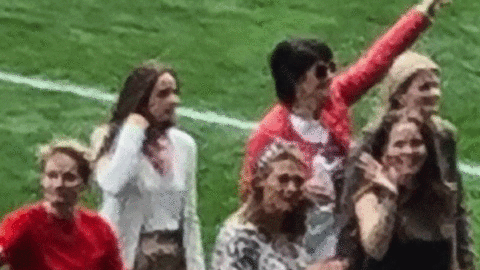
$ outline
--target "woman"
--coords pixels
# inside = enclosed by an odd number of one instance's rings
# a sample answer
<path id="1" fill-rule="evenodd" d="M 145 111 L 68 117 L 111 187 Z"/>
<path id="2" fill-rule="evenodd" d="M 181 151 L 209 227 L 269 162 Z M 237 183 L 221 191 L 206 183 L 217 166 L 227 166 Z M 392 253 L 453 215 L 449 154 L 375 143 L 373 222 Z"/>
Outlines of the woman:
<path id="1" fill-rule="evenodd" d="M 335 65 L 331 48 L 321 41 L 313 39 L 296 39 L 280 42 L 275 48 L 270 58 L 270 67 L 279 101 L 260 122 L 257 129 L 250 136 L 246 148 L 240 185 L 240 191 L 243 201 L 247 198 L 250 191 L 253 177 L 256 173 L 258 159 L 269 145 L 278 141 L 286 141 L 296 144 L 304 155 L 308 170 L 314 177 L 309 178 L 310 193 L 316 193 L 319 199 L 316 207 L 312 209 L 309 227 L 309 249 L 319 258 L 327 257 L 332 254 L 323 250 L 323 244 L 316 246 L 318 241 L 322 242 L 327 234 L 320 229 L 324 227 L 322 215 L 330 215 L 331 211 L 327 205 L 337 201 L 337 192 L 340 188 L 345 158 L 350 147 L 351 125 L 349 109 L 358 100 L 373 86 L 382 79 L 396 57 L 410 47 L 432 21 L 436 11 L 442 4 L 443 0 L 423 0 L 420 4 L 413 8 L 373 44 L 369 50 L 354 64 L 340 74 L 336 74 Z"/>
<path id="2" fill-rule="evenodd" d="M 0 227 L 0 265 L 7 264 L 14 270 L 28 270 L 32 269 L 47 270 L 79 270 L 83 269 L 102 270 L 123 270 L 124 268 L 120 253 L 120 249 L 117 238 L 109 223 L 96 212 L 81 207 L 77 204 L 81 193 L 87 186 L 91 175 L 90 158 L 90 153 L 87 148 L 73 140 L 64 140 L 50 143 L 39 150 L 41 173 L 41 185 L 44 196 L 43 200 L 35 204 L 26 206 L 6 216 Z"/>
<path id="3" fill-rule="evenodd" d="M 385 117 L 378 128 L 367 134 L 360 145 L 352 151 L 346 166 L 345 187 L 341 200 L 342 211 L 349 219 L 349 224 L 342 230 L 338 250 L 338 257 L 349 258 L 351 269 L 458 269 L 459 262 L 464 262 L 469 254 L 462 251 L 457 244 L 457 239 L 461 238 L 463 232 L 458 227 L 460 200 L 457 193 L 456 184 L 449 174 L 444 174 L 440 168 L 445 159 L 439 152 L 438 138 L 435 134 L 430 122 L 409 121 L 406 116 L 399 120 L 392 117 Z M 471 269 L 463 265 L 462 269 Z"/>
<path id="4" fill-rule="evenodd" d="M 97 130 L 92 137 L 92 144 L 97 153 L 95 176 L 103 194 L 103 199 L 101 211 L 115 223 L 119 229 L 124 247 L 124 254 L 128 269 L 204 269 L 203 252 L 201 244 L 199 223 L 196 211 L 196 144 L 189 135 L 175 127 L 175 109 L 179 102 L 179 91 L 176 74 L 174 70 L 156 65 L 148 64 L 133 70 L 127 79 L 121 92 L 110 122 Z"/>
<path id="5" fill-rule="evenodd" d="M 443 182 L 444 187 L 450 186 L 449 193 L 457 197 L 456 222 L 455 226 L 456 234 L 456 240 L 457 258 L 460 269 L 466 269 L 473 267 L 474 255 L 474 246 L 469 217 L 467 215 L 467 207 L 463 198 L 463 186 L 461 176 L 457 167 L 456 144 L 458 138 L 456 128 L 449 122 L 438 115 L 441 92 L 441 84 L 440 67 L 428 57 L 412 51 L 407 51 L 397 58 L 387 74 L 381 85 L 380 95 L 383 101 L 377 121 L 373 121 L 364 132 L 369 137 L 379 128 L 381 119 L 389 118 L 394 119 L 405 118 L 418 123 L 426 123 L 432 135 L 428 140 L 432 141 L 435 147 L 433 152 L 436 157 L 439 174 L 435 181 Z"/>
<path id="6" fill-rule="evenodd" d="M 307 176 L 306 167 L 301 153 L 294 145 L 277 143 L 270 146 L 259 160 L 258 165 L 259 169 L 253 181 L 253 189 L 247 200 L 238 211 L 228 218 L 218 236 L 213 255 L 212 266 L 213 270 L 246 269 L 257 269 L 261 270 L 274 269 L 327 269 L 332 266 L 342 266 L 341 262 L 333 261 L 323 262 L 312 268 L 305 268 L 311 263 L 312 259 L 308 253 L 304 243 L 307 209 L 312 206 L 310 200 L 304 190 L 304 184 Z"/>

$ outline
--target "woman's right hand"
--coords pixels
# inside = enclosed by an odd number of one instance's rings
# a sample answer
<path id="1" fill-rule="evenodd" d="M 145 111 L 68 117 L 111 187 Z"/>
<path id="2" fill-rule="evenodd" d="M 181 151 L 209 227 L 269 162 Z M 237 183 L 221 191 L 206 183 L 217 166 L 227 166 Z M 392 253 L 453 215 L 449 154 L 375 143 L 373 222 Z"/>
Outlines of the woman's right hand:
<path id="1" fill-rule="evenodd" d="M 388 176 L 386 173 L 383 165 L 373 158 L 369 153 L 363 152 L 360 156 L 358 162 L 359 162 L 357 166 L 363 171 L 363 179 L 368 183 L 374 183 L 383 187 L 395 194 L 397 193 L 397 179 L 396 174 L 388 173 Z"/>
<path id="2" fill-rule="evenodd" d="M 147 119 L 143 116 L 137 113 L 131 113 L 127 118 L 125 121 L 125 123 L 126 125 L 139 127 L 143 129 L 146 129 L 149 125 L 149 123 Z"/>
<path id="3" fill-rule="evenodd" d="M 416 8 L 423 13 L 430 17 L 434 17 L 436 13 L 437 10 L 446 5 L 451 3 L 451 0 L 424 0 L 419 4 L 418 4 Z"/>

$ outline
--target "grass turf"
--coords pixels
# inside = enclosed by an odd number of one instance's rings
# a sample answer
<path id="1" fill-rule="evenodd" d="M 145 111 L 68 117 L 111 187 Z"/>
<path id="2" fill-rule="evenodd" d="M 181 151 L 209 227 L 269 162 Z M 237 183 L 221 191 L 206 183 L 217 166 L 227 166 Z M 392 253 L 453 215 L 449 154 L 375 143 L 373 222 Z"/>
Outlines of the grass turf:
<path id="1" fill-rule="evenodd" d="M 268 70 L 267 56 L 277 42 L 288 36 L 320 37 L 333 47 L 340 66 L 345 66 L 355 59 L 415 1 L 385 0 L 344 1 L 340 4 L 333 0 L 312 1 L 300 0 L 292 2 L 284 0 L 181 0 L 137 1 L 78 0 L 66 1 L 44 0 L 0 0 L 1 41 L 0 70 L 54 80 L 66 80 L 77 84 L 95 86 L 111 92 L 119 88 L 128 71 L 135 65 L 149 58 L 156 58 L 178 67 L 181 80 L 183 105 L 200 110 L 213 110 L 239 119 L 258 120 L 274 99 L 273 84 Z M 1 83 L 1 105 L 0 138 L 2 142 L 0 179 L 3 188 L 0 192 L 0 215 L 4 214 L 26 202 L 38 199 L 38 182 L 34 153 L 35 146 L 57 136 L 65 135 L 87 140 L 94 126 L 107 118 L 108 105 L 66 94 L 42 92 L 27 87 Z M 460 131 L 459 154 L 463 160 L 480 162 L 479 90 L 480 76 L 479 44 L 480 4 L 476 0 L 456 1 L 449 9 L 442 11 L 435 24 L 416 45 L 416 49 L 429 55 L 442 66 L 443 116 L 455 124 Z M 237 207 L 236 184 L 244 142 L 249 132 L 181 119 L 180 124 L 196 138 L 199 148 L 199 209 L 206 252 L 208 258 L 219 223 Z M 364 98 L 354 109 L 358 129 L 375 113 L 376 97 L 372 94 Z M 473 210 L 476 236 L 480 241 L 480 195 L 475 184 L 467 185 L 470 206 Z M 87 195 L 87 204 L 96 205 L 95 196 Z M 478 180 L 465 175 L 471 184 Z"/>
<path id="2" fill-rule="evenodd" d="M 0 150 L 0 156 L 4 156 L 4 161 L 0 165 L 0 179 L 2 179 L 2 188 L 0 192 L 0 216 L 8 213 L 24 203 L 36 201 L 40 198 L 38 176 L 38 168 L 35 156 L 36 146 L 52 139 L 66 136 L 75 137 L 86 142 L 94 126 L 99 124 L 101 119 L 106 119 L 108 113 L 107 106 L 98 102 L 68 94 L 40 91 L 36 89 L 16 85 L 8 83 L 0 83 L 3 90 L 0 94 L 1 100 L 10 100 L 0 109 L 5 121 L 0 126 L 2 133 L 3 146 Z M 238 207 L 238 200 L 236 194 L 236 181 L 240 166 L 240 161 L 243 155 L 243 144 L 249 132 L 247 131 L 195 121 L 187 118 L 181 118 L 179 124 L 196 139 L 199 148 L 198 185 L 199 200 L 198 209 L 202 227 L 203 241 L 208 260 L 221 222 Z M 473 176 L 464 175 L 467 191 L 467 199 L 473 212 L 474 228 L 476 238 L 480 240 L 480 187 Z M 88 192 L 84 198 L 84 204 L 90 207 L 96 207 L 99 203 L 99 198 L 95 192 Z M 54 113 L 55 108 L 68 108 L 68 110 L 60 110 Z"/>

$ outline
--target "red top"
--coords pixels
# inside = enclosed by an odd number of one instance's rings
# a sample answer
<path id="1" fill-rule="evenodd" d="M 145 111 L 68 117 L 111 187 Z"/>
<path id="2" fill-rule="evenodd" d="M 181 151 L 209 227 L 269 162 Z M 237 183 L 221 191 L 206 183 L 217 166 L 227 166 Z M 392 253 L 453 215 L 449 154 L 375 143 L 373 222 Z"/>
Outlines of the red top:
<path id="1" fill-rule="evenodd" d="M 119 270 L 124 269 L 120 253 L 117 239 L 109 224 L 96 213 L 85 209 L 76 210 L 74 218 L 70 220 L 63 220 L 47 213 L 43 206 L 39 203 L 18 210 L 6 216 L 0 227 L 0 247 L 6 263 L 14 270 L 104 270 L 108 269 Z"/>
<path id="2" fill-rule="evenodd" d="M 345 72 L 336 76 L 331 82 L 329 98 L 322 109 L 318 118 L 322 124 L 331 134 L 336 144 L 346 153 L 350 145 L 351 126 L 349 112 L 349 106 L 355 103 L 370 88 L 384 77 L 396 57 L 406 50 L 430 24 L 429 19 L 418 10 L 411 10 L 398 21 L 388 32 L 378 39 L 365 55 Z M 249 184 L 256 167 L 256 161 L 266 147 L 275 140 L 281 139 L 296 143 L 306 156 L 306 161 L 311 160 L 313 155 L 319 151 L 320 144 L 313 145 L 300 137 L 293 128 L 289 120 L 290 110 L 282 104 L 276 104 L 272 110 L 266 115 L 250 138 L 246 148 L 246 156 L 244 162 L 242 181 L 240 188 L 243 199 L 250 189 Z"/>

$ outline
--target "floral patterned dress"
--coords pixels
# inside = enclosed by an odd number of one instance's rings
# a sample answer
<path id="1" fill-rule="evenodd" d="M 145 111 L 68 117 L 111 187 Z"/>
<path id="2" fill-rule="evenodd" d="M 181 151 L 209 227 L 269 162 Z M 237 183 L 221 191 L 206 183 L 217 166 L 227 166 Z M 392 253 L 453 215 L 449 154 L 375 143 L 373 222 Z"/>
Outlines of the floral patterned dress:
<path id="1" fill-rule="evenodd" d="M 302 241 L 292 242 L 283 237 L 276 240 L 272 240 L 265 234 L 261 232 L 251 224 L 246 225 L 227 223 L 221 230 L 217 238 L 217 242 L 213 253 L 212 264 L 212 270 L 300 270 L 305 268 L 311 260 Z"/>

